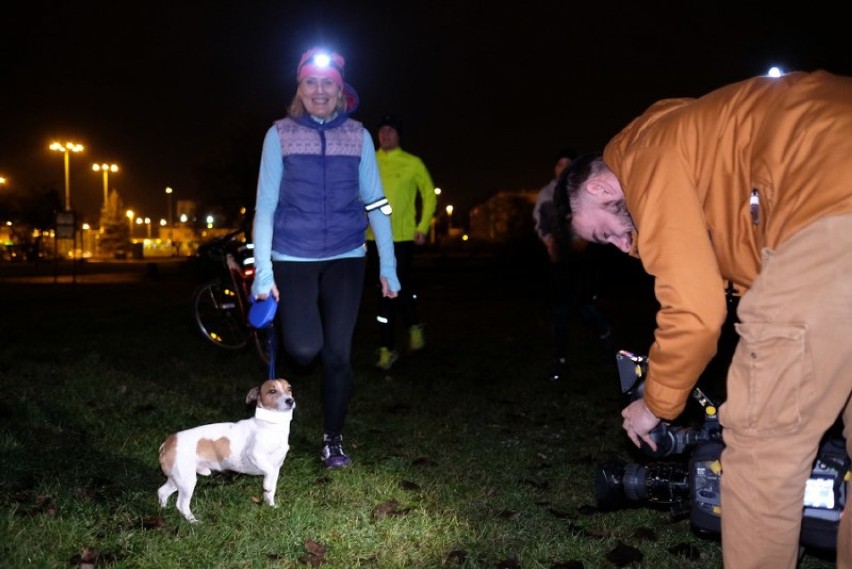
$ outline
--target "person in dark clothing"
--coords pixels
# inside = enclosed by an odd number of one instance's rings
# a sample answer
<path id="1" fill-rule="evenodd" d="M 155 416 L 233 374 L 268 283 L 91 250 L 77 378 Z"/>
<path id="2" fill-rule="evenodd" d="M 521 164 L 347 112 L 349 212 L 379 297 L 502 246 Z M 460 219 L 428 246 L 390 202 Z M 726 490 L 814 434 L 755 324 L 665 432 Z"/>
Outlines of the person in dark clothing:
<path id="1" fill-rule="evenodd" d="M 537 235 L 546 248 L 549 261 L 549 291 L 552 307 L 553 363 L 548 377 L 552 381 L 559 381 L 565 377 L 568 367 L 569 330 L 572 315 L 577 314 L 595 331 L 608 350 L 613 351 L 612 334 L 608 321 L 595 304 L 596 294 L 593 284 L 595 280 L 595 268 L 593 245 L 572 235 L 563 235 L 557 222 L 557 210 L 553 202 L 554 190 L 560 175 L 569 166 L 576 155 L 570 148 L 558 152 L 554 168 L 554 178 L 539 191 L 533 213 Z"/>

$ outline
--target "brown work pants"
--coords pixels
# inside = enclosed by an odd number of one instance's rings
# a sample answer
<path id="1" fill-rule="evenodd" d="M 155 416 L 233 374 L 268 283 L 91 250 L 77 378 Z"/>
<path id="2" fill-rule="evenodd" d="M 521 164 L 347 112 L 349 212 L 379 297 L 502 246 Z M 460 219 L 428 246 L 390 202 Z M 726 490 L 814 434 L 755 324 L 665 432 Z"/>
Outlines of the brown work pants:
<path id="1" fill-rule="evenodd" d="M 852 215 L 827 216 L 806 227 L 776 249 L 763 251 L 761 273 L 739 303 L 737 328 L 740 338 L 727 377 L 727 400 L 719 410 L 726 447 L 722 454 L 721 499 L 722 549 L 725 569 L 794 569 L 797 564 L 805 487 L 822 436 L 842 413 L 847 452 L 852 454 L 852 219 Z M 842 520 L 837 541 L 837 568 L 852 569 L 852 504 L 847 504 L 847 511 Z"/>

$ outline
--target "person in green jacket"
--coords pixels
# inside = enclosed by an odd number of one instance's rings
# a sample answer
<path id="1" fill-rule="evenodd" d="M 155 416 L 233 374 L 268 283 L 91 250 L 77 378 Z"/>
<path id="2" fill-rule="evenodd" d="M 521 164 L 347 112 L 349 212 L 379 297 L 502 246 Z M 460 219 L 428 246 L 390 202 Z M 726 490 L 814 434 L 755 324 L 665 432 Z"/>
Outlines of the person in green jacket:
<path id="1" fill-rule="evenodd" d="M 423 326 L 418 317 L 416 309 L 416 297 L 411 275 L 411 268 L 416 246 L 425 244 L 436 206 L 435 187 L 428 171 L 420 158 L 403 150 L 400 145 L 401 122 L 396 115 L 386 114 L 379 121 L 377 134 L 379 145 L 376 156 L 385 195 L 392 208 L 391 222 L 398 277 L 402 288 L 395 299 L 380 297 L 377 318 L 380 336 L 380 345 L 376 367 L 383 370 L 389 370 L 400 355 L 395 346 L 395 317 L 397 309 L 408 331 L 408 350 L 412 352 L 422 349 L 425 345 Z M 377 267 L 377 252 L 373 235 L 368 227 L 367 234 L 368 255 L 373 262 L 372 266 Z M 417 203 L 418 194 L 420 198 L 419 217 Z"/>

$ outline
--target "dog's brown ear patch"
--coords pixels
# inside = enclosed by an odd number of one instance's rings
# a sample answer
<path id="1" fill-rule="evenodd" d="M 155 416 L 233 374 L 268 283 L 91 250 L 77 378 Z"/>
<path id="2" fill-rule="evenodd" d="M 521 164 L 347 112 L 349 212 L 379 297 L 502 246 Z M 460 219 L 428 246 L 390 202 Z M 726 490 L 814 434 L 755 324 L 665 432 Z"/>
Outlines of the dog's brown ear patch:
<path id="1" fill-rule="evenodd" d="M 248 393 L 246 399 L 246 404 L 255 403 L 259 399 L 260 393 L 260 388 L 256 386 L 251 389 Z"/>

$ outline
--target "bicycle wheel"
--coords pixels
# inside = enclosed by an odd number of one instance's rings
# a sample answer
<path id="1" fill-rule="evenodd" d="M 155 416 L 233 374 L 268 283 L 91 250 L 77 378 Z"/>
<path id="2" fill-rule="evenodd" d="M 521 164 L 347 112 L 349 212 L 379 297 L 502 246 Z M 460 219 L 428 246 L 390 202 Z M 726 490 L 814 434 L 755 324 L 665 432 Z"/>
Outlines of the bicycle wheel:
<path id="1" fill-rule="evenodd" d="M 250 338 L 246 320 L 238 303 L 237 292 L 215 280 L 199 286 L 193 294 L 193 315 L 195 323 L 203 336 L 212 343 L 223 348 L 237 350 L 246 347 Z"/>

